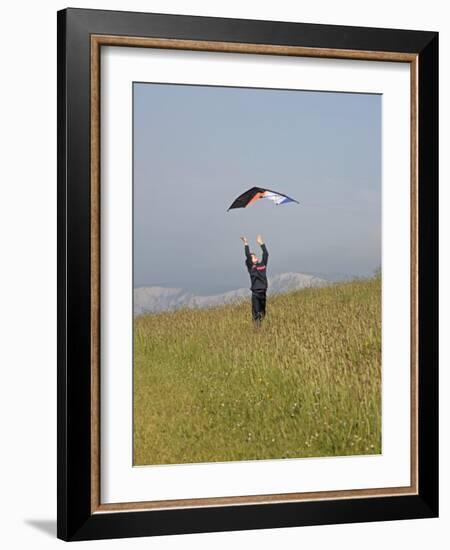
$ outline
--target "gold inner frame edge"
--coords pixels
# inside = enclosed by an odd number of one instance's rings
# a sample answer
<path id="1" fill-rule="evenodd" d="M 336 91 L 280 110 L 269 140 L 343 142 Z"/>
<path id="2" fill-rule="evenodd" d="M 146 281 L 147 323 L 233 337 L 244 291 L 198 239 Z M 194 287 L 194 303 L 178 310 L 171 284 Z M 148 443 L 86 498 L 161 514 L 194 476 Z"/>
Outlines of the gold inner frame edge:
<path id="1" fill-rule="evenodd" d="M 90 73 L 90 132 L 91 238 L 90 242 L 91 256 L 91 476 L 91 513 L 118 512 L 122 511 L 209 507 L 323 500 L 411 495 L 418 495 L 418 222 L 418 55 L 407 53 L 276 45 L 155 38 L 93 34 L 91 38 Z M 410 63 L 410 151 L 411 177 L 410 200 L 411 261 L 410 270 L 411 292 L 411 380 L 410 394 L 411 402 L 411 458 L 410 462 L 411 484 L 405 487 L 374 488 L 347 490 L 222 497 L 111 503 L 101 503 L 100 496 L 100 282 L 100 217 L 101 213 L 100 144 L 100 46 L 136 47 L 249 54 L 365 60 Z"/>

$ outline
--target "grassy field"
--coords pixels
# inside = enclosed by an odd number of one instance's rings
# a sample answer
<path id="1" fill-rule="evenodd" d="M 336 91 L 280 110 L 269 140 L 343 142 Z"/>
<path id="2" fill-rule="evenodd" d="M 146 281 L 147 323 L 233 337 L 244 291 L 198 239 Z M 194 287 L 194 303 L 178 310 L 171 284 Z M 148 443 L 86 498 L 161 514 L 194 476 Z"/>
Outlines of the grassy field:
<path id="1" fill-rule="evenodd" d="M 252 326 L 249 303 L 201 310 L 186 310 L 137 317 L 134 322 L 134 458 L 135 465 L 370 454 L 381 453 L 381 283 L 379 278 L 308 289 L 269 298 L 265 322 L 259 330 Z"/>

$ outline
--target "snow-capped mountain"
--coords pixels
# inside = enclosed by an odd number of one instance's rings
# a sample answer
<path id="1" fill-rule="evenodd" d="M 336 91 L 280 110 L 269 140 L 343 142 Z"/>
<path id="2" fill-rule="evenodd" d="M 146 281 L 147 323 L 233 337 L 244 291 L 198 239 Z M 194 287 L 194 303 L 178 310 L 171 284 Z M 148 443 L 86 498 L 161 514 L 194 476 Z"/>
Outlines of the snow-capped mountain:
<path id="1" fill-rule="evenodd" d="M 150 287 L 142 287 L 134 289 L 134 315 L 172 310 L 183 307 L 196 308 L 203 308 L 239 302 L 249 298 L 251 294 L 249 288 L 241 288 L 216 295 L 205 296 L 197 295 L 179 288 L 169 288 L 154 286 Z M 322 286 L 328 283 L 326 280 L 310 275 L 299 273 L 283 273 L 269 278 L 269 287 L 268 294 L 277 294 L 310 287 Z"/>

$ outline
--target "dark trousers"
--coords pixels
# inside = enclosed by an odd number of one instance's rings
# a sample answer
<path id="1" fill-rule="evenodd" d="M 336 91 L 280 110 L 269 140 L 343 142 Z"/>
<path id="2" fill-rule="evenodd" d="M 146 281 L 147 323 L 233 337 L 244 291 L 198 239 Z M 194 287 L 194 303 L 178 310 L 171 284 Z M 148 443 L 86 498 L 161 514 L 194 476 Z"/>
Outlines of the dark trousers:
<path id="1" fill-rule="evenodd" d="M 252 316 L 254 321 L 259 324 L 263 319 L 266 313 L 266 290 L 260 290 L 256 291 L 252 291 Z"/>

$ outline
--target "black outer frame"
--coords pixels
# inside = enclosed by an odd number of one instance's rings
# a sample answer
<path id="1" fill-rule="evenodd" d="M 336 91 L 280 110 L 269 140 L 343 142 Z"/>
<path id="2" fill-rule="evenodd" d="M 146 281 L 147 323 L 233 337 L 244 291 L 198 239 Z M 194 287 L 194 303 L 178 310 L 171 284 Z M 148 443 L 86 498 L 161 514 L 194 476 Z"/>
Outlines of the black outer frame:
<path id="1" fill-rule="evenodd" d="M 311 525 L 434 517 L 438 516 L 438 33 L 432 32 L 201 17 L 79 9 L 70 8 L 58 12 L 58 334 L 57 412 L 58 452 L 57 536 L 65 541 Z M 91 468 L 90 275 L 90 34 L 101 34 L 344 49 L 412 53 L 419 55 L 418 147 L 419 183 L 418 233 L 419 241 L 419 419 L 419 495 L 211 507 L 91 514 Z"/>

